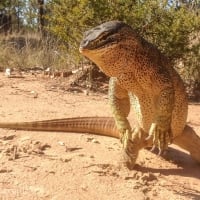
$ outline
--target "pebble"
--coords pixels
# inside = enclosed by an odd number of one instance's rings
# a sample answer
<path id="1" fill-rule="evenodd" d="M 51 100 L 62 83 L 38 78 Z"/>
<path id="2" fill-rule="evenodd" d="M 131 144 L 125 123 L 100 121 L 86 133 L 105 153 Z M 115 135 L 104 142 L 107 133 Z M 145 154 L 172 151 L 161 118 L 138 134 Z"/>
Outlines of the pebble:
<path id="1" fill-rule="evenodd" d="M 63 162 L 69 162 L 73 159 L 70 157 L 63 157 L 59 159 Z"/>
<path id="2" fill-rule="evenodd" d="M 140 181 L 141 180 L 149 182 L 156 180 L 157 180 L 157 177 L 152 173 L 147 173 L 143 175 L 140 177 Z"/>
<path id="3" fill-rule="evenodd" d="M 145 186 L 141 188 L 141 190 L 143 193 L 147 193 L 149 191 L 149 187 Z"/>
<path id="4" fill-rule="evenodd" d="M 10 75 L 11 77 L 11 69 L 10 68 L 6 68 L 5 72 L 5 76 L 9 77 Z"/>
<path id="5" fill-rule="evenodd" d="M 94 138 L 91 142 L 93 143 L 100 144 L 100 142 L 95 139 Z"/>
<path id="6" fill-rule="evenodd" d="M 87 142 L 91 142 L 94 143 L 99 144 L 101 143 L 94 138 L 87 138 Z"/>
<path id="7" fill-rule="evenodd" d="M 2 82 L 0 82 L 0 87 L 3 87 L 4 85 L 4 83 Z"/>
<path id="8" fill-rule="evenodd" d="M 10 169 L 0 169 L 0 173 L 8 173 L 13 171 Z"/>
<path id="9" fill-rule="evenodd" d="M 38 97 L 38 93 L 34 91 L 29 92 L 33 95 L 33 98 L 37 98 Z"/>
<path id="10" fill-rule="evenodd" d="M 87 191 L 88 190 L 88 186 L 84 185 L 82 185 L 81 188 L 83 191 Z"/>
<path id="11" fill-rule="evenodd" d="M 20 138 L 21 143 L 22 142 L 32 139 L 28 136 L 27 136 Z"/>
<path id="12" fill-rule="evenodd" d="M 62 141 L 58 141 L 58 144 L 61 146 L 65 146 L 65 143 Z"/>
<path id="13" fill-rule="evenodd" d="M 0 138 L 0 139 L 5 140 L 12 140 L 17 136 L 15 135 L 7 135 L 9 136 L 4 136 Z"/>
<path id="14" fill-rule="evenodd" d="M 83 91 L 84 95 L 88 96 L 89 94 L 89 90 L 85 90 Z"/>

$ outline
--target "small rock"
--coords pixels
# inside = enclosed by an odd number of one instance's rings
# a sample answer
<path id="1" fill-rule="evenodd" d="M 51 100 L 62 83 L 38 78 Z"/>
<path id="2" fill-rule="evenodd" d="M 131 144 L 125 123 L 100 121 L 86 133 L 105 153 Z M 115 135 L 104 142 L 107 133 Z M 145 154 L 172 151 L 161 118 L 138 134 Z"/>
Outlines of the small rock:
<path id="1" fill-rule="evenodd" d="M 0 82 L 0 87 L 3 87 L 4 85 L 4 83 L 2 82 Z"/>
<path id="2" fill-rule="evenodd" d="M 34 91 L 29 92 L 33 95 L 33 98 L 37 98 L 38 97 L 38 93 Z"/>
<path id="3" fill-rule="evenodd" d="M 141 184 L 138 182 L 137 182 L 133 185 L 133 189 L 137 189 L 141 188 Z"/>
<path id="4" fill-rule="evenodd" d="M 142 166 L 146 165 L 145 164 L 145 161 L 140 161 L 139 165 L 140 164 Z"/>
<path id="5" fill-rule="evenodd" d="M 141 180 L 145 181 L 150 182 L 158 179 L 157 178 L 153 173 L 146 173 L 148 174 L 144 174 L 144 175 L 140 177 L 140 181 Z"/>
<path id="6" fill-rule="evenodd" d="M 81 157 L 85 157 L 85 154 L 80 154 L 77 156 Z"/>
<path id="7" fill-rule="evenodd" d="M 94 143 L 99 144 L 101 143 L 94 138 L 87 138 L 87 142 L 91 142 Z"/>
<path id="8" fill-rule="evenodd" d="M 88 186 L 84 185 L 82 185 L 81 188 L 82 190 L 87 191 L 88 190 Z"/>
<path id="9" fill-rule="evenodd" d="M 51 71 L 51 68 L 49 67 L 44 71 L 49 72 Z"/>
<path id="10" fill-rule="evenodd" d="M 61 146 L 65 146 L 65 143 L 62 141 L 58 141 L 58 144 Z"/>
<path id="11" fill-rule="evenodd" d="M 0 169 L 0 173 L 8 173 L 13 171 L 10 169 Z"/>
<path id="12" fill-rule="evenodd" d="M 70 152 L 77 151 L 83 149 L 80 147 L 66 147 L 66 152 Z"/>
<path id="13" fill-rule="evenodd" d="M 123 179 L 126 180 L 134 179 L 135 178 L 131 177 L 128 176 Z"/>
<path id="14" fill-rule="evenodd" d="M 53 171 L 46 171 L 50 174 L 55 174 L 57 172 Z"/>
<path id="15" fill-rule="evenodd" d="M 100 142 L 95 139 L 94 138 L 91 142 L 93 143 L 100 144 Z"/>
<path id="16" fill-rule="evenodd" d="M 12 140 L 17 136 L 15 135 L 7 135 L 9 136 L 4 136 L 0 138 L 0 139 L 5 140 Z"/>
<path id="17" fill-rule="evenodd" d="M 7 140 L 5 141 L 1 141 L 1 144 L 5 145 L 9 144 L 9 141 Z"/>
<path id="18" fill-rule="evenodd" d="M 69 162 L 73 159 L 68 157 L 67 157 L 63 157 L 59 159 L 63 162 Z"/>
<path id="19" fill-rule="evenodd" d="M 17 180 L 15 180 L 14 183 L 14 185 L 19 185 L 21 183 Z"/>
<path id="20" fill-rule="evenodd" d="M 43 187 L 41 187 L 34 185 L 36 186 L 29 186 L 29 188 L 28 188 L 30 192 L 35 193 L 33 194 L 37 194 L 37 196 L 42 196 L 43 195 L 44 197 L 45 192 Z"/>
<path id="21" fill-rule="evenodd" d="M 10 75 L 11 77 L 11 69 L 10 68 L 6 68 L 5 72 L 5 76 L 9 77 Z"/>
<path id="22" fill-rule="evenodd" d="M 141 190 L 143 193 L 147 193 L 149 191 L 149 187 L 145 186 L 141 188 Z"/>
<path id="23" fill-rule="evenodd" d="M 87 142 L 91 142 L 94 138 L 89 138 L 91 137 L 87 138 Z"/>
<path id="24" fill-rule="evenodd" d="M 160 183 L 157 185 L 164 186 L 168 183 L 167 182 L 166 180 L 162 180 L 158 182 Z"/>
<path id="25" fill-rule="evenodd" d="M 84 95 L 88 96 L 89 94 L 89 90 L 85 90 L 83 91 Z"/>
<path id="26" fill-rule="evenodd" d="M 153 190 L 152 193 L 153 196 L 157 196 L 158 194 L 156 190 Z"/>
<path id="27" fill-rule="evenodd" d="M 41 144 L 39 147 L 39 149 L 43 151 L 47 149 L 47 148 L 51 148 L 51 146 L 49 144 L 45 143 L 46 144 Z"/>
<path id="28" fill-rule="evenodd" d="M 135 175 L 135 179 L 138 180 L 141 178 L 142 174 L 143 173 L 138 171 Z"/>
<path id="29" fill-rule="evenodd" d="M 22 142 L 32 139 L 28 136 L 27 136 L 20 138 L 21 143 Z"/>

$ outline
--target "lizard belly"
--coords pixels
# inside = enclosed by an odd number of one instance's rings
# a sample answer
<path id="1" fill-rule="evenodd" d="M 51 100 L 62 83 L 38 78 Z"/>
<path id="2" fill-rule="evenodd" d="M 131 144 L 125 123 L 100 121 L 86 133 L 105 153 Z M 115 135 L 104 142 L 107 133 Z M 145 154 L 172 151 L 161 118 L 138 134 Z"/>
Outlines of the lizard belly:
<path id="1" fill-rule="evenodd" d="M 151 125 L 153 121 L 153 117 L 155 112 L 155 109 L 152 101 L 151 98 L 147 97 L 146 95 L 142 95 L 142 96 L 138 98 L 137 96 L 132 93 L 129 94 L 131 105 L 132 107 L 134 112 L 134 116 L 136 119 L 139 125 L 144 131 L 148 133 Z"/>

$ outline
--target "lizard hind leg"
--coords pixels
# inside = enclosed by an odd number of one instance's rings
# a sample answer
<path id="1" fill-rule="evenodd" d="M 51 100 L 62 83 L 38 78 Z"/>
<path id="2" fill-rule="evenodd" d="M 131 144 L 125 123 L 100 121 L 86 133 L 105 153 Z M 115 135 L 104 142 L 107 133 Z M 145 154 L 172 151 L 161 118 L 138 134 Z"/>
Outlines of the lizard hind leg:
<path id="1" fill-rule="evenodd" d="M 124 138 L 122 142 L 123 144 L 123 162 L 129 169 L 133 169 L 135 165 L 139 152 L 139 150 L 143 148 L 148 146 L 148 141 L 144 139 L 148 136 L 147 135 L 140 127 L 135 127 L 131 132 L 131 136 L 129 131 L 126 132 L 123 138 Z"/>
<path id="2" fill-rule="evenodd" d="M 200 138 L 196 133 L 190 126 L 186 125 L 184 129 L 182 134 L 174 138 L 174 139 L 173 143 L 190 152 L 192 158 L 198 162 L 200 163 Z"/>

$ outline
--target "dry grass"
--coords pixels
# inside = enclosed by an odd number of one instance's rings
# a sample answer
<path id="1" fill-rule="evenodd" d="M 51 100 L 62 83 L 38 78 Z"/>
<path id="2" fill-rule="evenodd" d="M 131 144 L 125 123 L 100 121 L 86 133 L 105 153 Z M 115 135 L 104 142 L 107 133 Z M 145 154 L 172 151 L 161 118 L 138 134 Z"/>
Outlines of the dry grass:
<path id="1" fill-rule="evenodd" d="M 31 69 L 29 68 L 42 68 L 44 69 L 49 67 L 52 69 L 62 69 L 73 68 L 74 64 L 68 55 L 66 50 L 61 46 L 58 41 L 49 37 L 42 38 L 38 33 L 25 34 L 18 34 L 7 35 L 9 36 L 0 35 L 0 69 L 3 70 L 6 68 Z"/>

